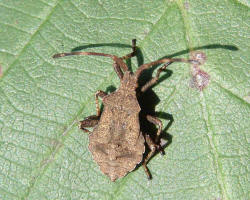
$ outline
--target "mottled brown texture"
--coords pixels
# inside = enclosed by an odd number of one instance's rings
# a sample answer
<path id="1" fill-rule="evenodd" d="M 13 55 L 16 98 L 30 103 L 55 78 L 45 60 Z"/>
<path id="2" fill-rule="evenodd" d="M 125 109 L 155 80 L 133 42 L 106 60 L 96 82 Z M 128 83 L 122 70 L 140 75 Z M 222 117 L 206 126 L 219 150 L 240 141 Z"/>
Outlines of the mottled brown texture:
<path id="1" fill-rule="evenodd" d="M 140 131 L 139 118 L 140 107 L 137 101 L 135 90 L 127 91 L 121 88 L 115 92 L 108 95 L 103 98 L 104 109 L 100 118 L 98 125 L 94 129 L 92 133 L 89 137 L 89 149 L 92 153 L 94 159 L 100 167 L 102 172 L 110 177 L 112 181 L 124 176 L 129 172 L 133 170 L 137 164 L 141 162 L 144 151 L 145 151 L 144 138 Z"/>
<path id="2" fill-rule="evenodd" d="M 53 58 L 62 57 L 72 55 L 90 55 L 110 57 L 113 61 L 113 67 L 120 80 L 120 86 L 116 91 L 109 94 L 102 91 L 97 91 L 95 95 L 96 101 L 96 115 L 89 116 L 82 121 L 80 121 L 80 129 L 90 133 L 89 138 L 89 149 L 92 154 L 93 158 L 100 167 L 101 171 L 109 177 L 113 181 L 124 176 L 135 168 L 141 161 L 148 178 L 150 179 L 151 175 L 146 165 L 149 160 L 157 150 L 162 151 L 159 141 L 160 134 L 162 129 L 162 122 L 155 117 L 148 115 L 146 117 L 150 122 L 158 126 L 159 126 L 155 140 L 154 142 L 149 135 L 141 132 L 139 120 L 139 114 L 141 109 L 137 99 L 137 95 L 138 79 L 143 71 L 157 64 L 167 63 L 157 71 L 157 75 L 144 85 L 139 92 L 144 92 L 152 86 L 158 81 L 160 73 L 170 64 L 174 62 L 198 63 L 194 60 L 188 60 L 177 58 L 166 58 L 149 63 L 140 66 L 135 73 L 131 72 L 123 60 L 135 56 L 136 52 L 136 40 L 132 40 L 132 53 L 129 54 L 122 57 L 108 54 L 91 52 L 82 52 L 62 53 L 54 55 Z M 145 141 L 151 151 L 146 156 L 144 160 L 143 157 L 145 150 Z M 98 98 L 102 98 L 104 107 L 103 112 L 100 111 Z M 92 132 L 86 129 L 88 127 L 94 127 Z"/>

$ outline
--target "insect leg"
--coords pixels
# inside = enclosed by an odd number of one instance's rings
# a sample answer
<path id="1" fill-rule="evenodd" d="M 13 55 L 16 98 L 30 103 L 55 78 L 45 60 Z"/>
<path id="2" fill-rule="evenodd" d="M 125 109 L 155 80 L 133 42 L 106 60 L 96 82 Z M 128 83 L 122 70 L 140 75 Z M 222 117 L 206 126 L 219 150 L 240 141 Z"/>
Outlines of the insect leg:
<path id="1" fill-rule="evenodd" d="M 162 121 L 160 120 L 156 117 L 149 115 L 146 116 L 146 117 L 148 121 L 156 125 L 158 125 L 159 128 L 158 129 L 156 136 L 155 142 L 158 143 L 159 142 L 159 138 L 162 131 Z"/>
<path id="2" fill-rule="evenodd" d="M 155 77 L 154 77 L 150 80 L 141 88 L 141 92 L 144 92 L 152 86 L 158 82 L 159 78 L 161 72 L 165 70 L 167 66 L 171 64 L 173 62 L 169 62 L 165 64 L 163 66 L 157 70 L 157 73 Z"/>
<path id="3" fill-rule="evenodd" d="M 158 145 L 155 144 L 152 140 L 149 135 L 146 135 L 145 138 L 147 144 L 150 149 L 150 151 L 144 160 L 142 165 L 144 168 L 146 174 L 149 180 L 150 179 L 152 178 L 152 176 L 148 168 L 147 169 L 147 164 L 150 159 L 154 154 L 157 149 Z"/>
<path id="4" fill-rule="evenodd" d="M 80 121 L 79 128 L 83 130 L 85 132 L 89 133 L 91 132 L 87 129 L 85 128 L 89 127 L 93 127 L 98 124 L 99 118 L 99 117 L 95 115 L 91 115 L 93 116 L 86 117 L 84 120 Z"/>
<path id="5" fill-rule="evenodd" d="M 108 94 L 103 91 L 99 90 L 95 93 L 96 109 L 97 115 L 92 115 L 88 117 L 87 116 L 84 120 L 80 121 L 80 123 L 79 128 L 86 132 L 90 133 L 90 131 L 85 127 L 93 127 L 98 124 L 99 120 L 101 114 L 99 104 L 98 97 L 102 98 Z"/>
<path id="6" fill-rule="evenodd" d="M 101 110 L 100 110 L 98 97 L 102 98 L 106 96 L 108 94 L 106 92 L 99 90 L 95 93 L 95 97 L 96 107 L 97 117 L 100 117 L 101 113 Z"/>
<path id="7" fill-rule="evenodd" d="M 124 59 L 128 59 L 135 56 L 136 52 L 136 39 L 133 39 L 132 42 L 132 52 L 131 53 L 126 55 L 120 58 Z"/>

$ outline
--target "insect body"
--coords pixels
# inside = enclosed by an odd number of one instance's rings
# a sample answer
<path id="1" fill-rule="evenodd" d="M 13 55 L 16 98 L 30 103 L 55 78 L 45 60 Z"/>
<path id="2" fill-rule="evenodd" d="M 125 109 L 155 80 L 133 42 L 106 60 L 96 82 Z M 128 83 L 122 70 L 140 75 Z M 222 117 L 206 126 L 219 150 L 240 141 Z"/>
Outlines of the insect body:
<path id="1" fill-rule="evenodd" d="M 102 91 L 97 91 L 95 95 L 96 103 L 96 115 L 89 116 L 82 121 L 80 121 L 80 129 L 90 133 L 89 136 L 89 149 L 94 159 L 100 167 L 101 171 L 109 177 L 113 181 L 124 176 L 135 168 L 137 164 L 142 163 L 143 166 L 148 178 L 150 179 L 151 175 L 146 165 L 148 161 L 154 154 L 157 150 L 162 151 L 161 147 L 159 144 L 159 139 L 162 128 L 162 122 L 156 117 L 148 115 L 146 117 L 150 122 L 158 126 L 157 136 L 153 141 L 148 133 L 144 133 L 140 131 L 139 114 L 141 109 L 137 99 L 138 80 L 142 72 L 154 65 L 165 63 L 157 72 L 156 77 L 153 78 L 140 88 L 140 92 L 144 92 L 157 82 L 160 74 L 167 66 L 173 62 L 184 62 L 191 63 L 197 61 L 175 58 L 166 58 L 142 65 L 133 73 L 129 71 L 127 66 L 123 60 L 135 56 L 136 52 L 136 40 L 132 40 L 132 53 L 122 57 L 108 54 L 91 52 L 82 52 L 62 53 L 54 55 L 53 58 L 55 58 L 72 55 L 90 55 L 110 57 L 113 61 L 113 67 L 120 80 L 120 86 L 116 91 L 109 94 Z M 145 151 L 145 141 L 151 150 L 143 160 L 143 155 Z M 99 105 L 98 98 L 102 98 L 104 107 L 102 114 Z M 93 132 L 90 132 L 86 127 L 94 127 Z"/>
<path id="2" fill-rule="evenodd" d="M 137 164 L 141 162 L 143 154 L 145 150 L 144 138 L 140 131 L 139 118 L 140 107 L 137 100 L 135 91 L 131 89 L 130 91 L 126 88 L 120 87 L 117 91 L 105 96 L 103 99 L 104 108 L 99 121 L 98 125 L 94 128 L 93 132 L 89 137 L 89 149 L 92 153 L 94 159 L 100 167 L 102 172 L 110 177 L 112 181 L 116 180 L 117 178 L 125 176 L 129 172 L 133 170 Z M 129 72 L 125 72 L 124 77 L 132 75 Z"/>

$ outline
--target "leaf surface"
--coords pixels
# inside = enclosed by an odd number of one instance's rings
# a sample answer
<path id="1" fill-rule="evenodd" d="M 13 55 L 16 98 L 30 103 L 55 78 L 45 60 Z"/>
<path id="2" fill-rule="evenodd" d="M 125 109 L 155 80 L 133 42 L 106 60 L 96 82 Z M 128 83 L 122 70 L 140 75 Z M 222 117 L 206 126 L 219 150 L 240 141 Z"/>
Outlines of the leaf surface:
<path id="1" fill-rule="evenodd" d="M 0 199 L 7 199 L 210 199 L 247 199 L 249 194 L 249 93 L 249 47 L 248 43 L 249 31 L 249 3 L 243 0 L 239 1 L 231 0 L 203 1 L 199 0 L 175 1 L 114 1 L 44 0 L 31 1 L 0 0 L 0 94 Z M 152 89 L 159 101 L 155 109 L 164 118 L 166 113 L 173 116 L 174 121 L 164 134 L 172 135 L 172 142 L 165 150 L 166 156 L 155 155 L 148 165 L 154 180 L 148 181 L 141 167 L 114 183 L 101 173 L 88 150 L 88 136 L 77 128 L 77 121 L 95 113 L 94 93 L 100 89 L 106 91 L 109 87 L 119 87 L 119 81 L 112 67 L 112 61 L 104 57 L 78 56 L 52 59 L 53 54 L 61 52 L 69 52 L 73 49 L 102 52 L 123 56 L 131 51 L 130 46 L 132 38 L 136 38 L 141 51 L 139 61 L 132 59 L 132 69 L 135 70 L 139 64 L 146 63 L 164 57 L 181 57 L 188 58 L 190 49 L 200 51 L 206 55 L 206 60 L 200 69 L 209 75 L 209 84 L 201 91 L 192 85 L 192 74 L 193 66 L 176 62 L 170 66 L 167 74 L 162 74 L 161 82 Z M 165 128 L 168 124 L 168 120 L 162 119 Z"/>

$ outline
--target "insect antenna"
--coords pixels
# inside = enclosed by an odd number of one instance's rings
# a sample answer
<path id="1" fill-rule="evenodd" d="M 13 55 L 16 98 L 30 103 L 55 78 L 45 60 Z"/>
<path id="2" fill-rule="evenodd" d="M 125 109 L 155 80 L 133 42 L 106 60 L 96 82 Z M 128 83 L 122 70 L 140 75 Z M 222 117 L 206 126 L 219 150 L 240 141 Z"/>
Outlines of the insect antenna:
<path id="1" fill-rule="evenodd" d="M 200 63 L 196 60 L 187 59 L 179 58 L 164 58 L 162 59 L 148 63 L 142 65 L 136 70 L 135 74 L 137 78 L 139 77 L 144 70 L 148 69 L 153 66 L 159 64 L 169 63 L 178 62 L 191 63 L 195 64 L 199 64 Z"/>
<path id="2" fill-rule="evenodd" d="M 114 56 L 115 55 L 101 53 L 91 52 L 72 52 L 68 53 L 59 53 L 52 56 L 54 58 L 58 58 L 67 56 L 78 55 L 88 55 L 101 56 L 113 58 Z"/>

